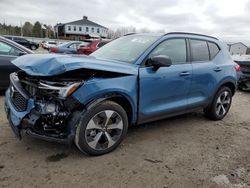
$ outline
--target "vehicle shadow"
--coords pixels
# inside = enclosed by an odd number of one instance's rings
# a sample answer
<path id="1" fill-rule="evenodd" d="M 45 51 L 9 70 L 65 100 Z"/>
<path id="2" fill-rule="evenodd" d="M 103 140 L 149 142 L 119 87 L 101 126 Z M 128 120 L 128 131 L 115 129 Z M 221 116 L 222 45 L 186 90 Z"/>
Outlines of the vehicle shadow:
<path id="1" fill-rule="evenodd" d="M 5 95 L 5 91 L 7 90 L 0 90 L 0 96 L 4 96 Z"/>
<path id="2" fill-rule="evenodd" d="M 150 141 L 148 135 L 154 132 L 167 136 L 166 134 L 178 134 L 178 129 L 187 129 L 191 126 L 193 126 L 191 122 L 195 121 L 201 122 L 197 124 L 201 124 L 205 121 L 210 121 L 205 118 L 201 112 L 195 112 L 197 113 L 192 113 L 178 116 L 154 122 L 130 127 L 121 147 L 118 147 L 115 151 L 111 152 L 115 155 L 119 155 L 123 152 L 121 148 L 128 148 L 131 143 L 136 146 L 136 145 L 143 141 Z M 63 145 L 61 144 L 48 142 L 32 138 L 24 135 L 23 144 L 30 148 L 34 148 L 35 152 L 41 152 L 48 151 L 45 153 L 55 153 L 47 157 L 46 160 L 48 162 L 53 162 L 61 159 L 67 157 L 78 159 L 88 158 L 90 156 L 81 153 L 75 145 Z M 172 132 L 168 132 L 169 129 Z"/>

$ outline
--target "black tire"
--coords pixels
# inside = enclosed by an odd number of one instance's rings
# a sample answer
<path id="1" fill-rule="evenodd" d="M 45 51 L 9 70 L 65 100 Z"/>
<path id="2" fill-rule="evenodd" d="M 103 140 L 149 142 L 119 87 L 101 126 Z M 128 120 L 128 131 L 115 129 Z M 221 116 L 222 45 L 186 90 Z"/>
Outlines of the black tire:
<path id="1" fill-rule="evenodd" d="M 226 87 L 221 87 L 215 95 L 213 100 L 209 106 L 204 109 L 204 113 L 206 117 L 212 120 L 216 120 L 215 121 L 223 119 L 227 114 L 231 106 L 232 98 L 232 92 L 230 88 Z M 218 103 L 219 97 L 223 97 L 223 93 L 228 93 L 229 102 L 224 104 L 223 105 L 221 101 L 221 105 L 219 102 Z M 223 107 L 223 108 L 221 107 L 221 110 L 217 110 L 220 108 L 219 106 L 223 106 Z M 221 111 L 222 109 L 222 113 L 220 113 Z"/>
<path id="2" fill-rule="evenodd" d="M 38 48 L 34 45 L 31 45 L 30 49 L 31 47 L 31 50 L 36 50 Z"/>
<path id="3" fill-rule="evenodd" d="M 128 119 L 127 115 L 125 111 L 121 106 L 116 103 L 112 101 L 107 100 L 99 103 L 95 105 L 83 113 L 76 130 L 75 143 L 79 150 L 90 155 L 102 155 L 110 152 L 114 150 L 122 141 L 126 135 L 128 127 Z M 122 129 L 112 129 L 110 133 L 106 135 L 109 130 L 102 127 L 108 127 L 109 127 L 108 122 L 112 121 L 111 122 L 111 126 L 117 124 L 121 125 L 120 122 L 123 124 Z M 88 125 L 92 125 L 89 123 L 93 121 L 96 128 L 97 124 L 99 126 L 103 128 L 102 130 L 89 128 Z M 110 142 L 108 141 L 108 137 L 111 138 L 112 134 L 116 136 L 112 137 L 118 140 L 111 140 L 113 145 L 109 146 Z M 89 144 L 95 142 L 95 140 L 99 140 L 94 148 Z M 107 112 L 112 112 L 113 114 L 107 119 Z M 117 132 L 117 135 L 112 132 L 113 131 Z M 98 122 L 94 122 L 96 119 L 97 117 Z M 116 119 L 120 120 L 119 124 Z M 115 117 L 115 123 L 113 122 Z M 92 132 L 95 134 L 92 136 Z M 99 138 L 98 135 L 102 135 Z M 100 125 L 104 124 L 107 126 Z M 94 139 L 97 138 L 99 139 Z"/>
<path id="4" fill-rule="evenodd" d="M 239 86 L 238 89 L 240 91 L 244 91 L 244 89 L 243 88 Z"/>

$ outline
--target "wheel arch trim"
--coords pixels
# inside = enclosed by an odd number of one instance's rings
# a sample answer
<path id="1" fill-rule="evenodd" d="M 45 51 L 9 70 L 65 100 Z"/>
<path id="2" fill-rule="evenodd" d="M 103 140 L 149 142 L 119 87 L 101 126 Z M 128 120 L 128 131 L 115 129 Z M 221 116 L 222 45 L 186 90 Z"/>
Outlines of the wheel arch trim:
<path id="1" fill-rule="evenodd" d="M 120 92 L 110 92 L 108 93 L 107 93 L 93 97 L 87 102 L 86 102 L 85 106 L 87 110 L 94 106 L 95 105 L 101 102 L 107 100 L 111 100 L 112 102 L 112 99 L 121 97 L 127 101 L 128 101 L 129 105 L 131 109 L 131 113 L 130 116 L 131 116 L 129 124 L 134 125 L 137 121 L 137 110 L 136 106 L 133 101 L 127 94 Z M 125 108 L 126 113 L 128 113 Z M 124 108 L 123 105 L 122 107 Z"/>

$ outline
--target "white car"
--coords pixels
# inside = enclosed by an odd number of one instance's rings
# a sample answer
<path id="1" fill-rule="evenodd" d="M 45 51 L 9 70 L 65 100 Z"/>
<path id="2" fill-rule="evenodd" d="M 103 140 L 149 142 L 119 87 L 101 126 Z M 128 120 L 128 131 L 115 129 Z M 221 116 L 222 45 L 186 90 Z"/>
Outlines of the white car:
<path id="1" fill-rule="evenodd" d="M 56 47 L 57 45 L 56 41 L 45 41 L 43 44 L 43 48 L 48 50 L 52 47 Z"/>

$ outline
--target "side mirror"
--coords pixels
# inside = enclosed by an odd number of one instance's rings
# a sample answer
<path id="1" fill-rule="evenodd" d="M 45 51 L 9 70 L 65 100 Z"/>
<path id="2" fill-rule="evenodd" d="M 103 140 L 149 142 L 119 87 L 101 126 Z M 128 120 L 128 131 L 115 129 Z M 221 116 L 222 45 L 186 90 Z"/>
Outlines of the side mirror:
<path id="1" fill-rule="evenodd" d="M 160 56 L 155 56 L 148 59 L 146 63 L 147 65 L 152 66 L 153 66 L 155 70 L 159 69 L 161 67 L 168 67 L 172 65 L 172 61 L 168 56 L 164 55 L 158 55 Z"/>
<path id="2" fill-rule="evenodd" d="M 19 52 L 19 56 L 26 55 L 28 53 L 24 52 Z"/>

